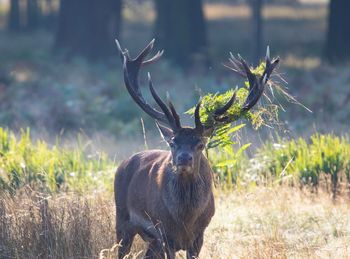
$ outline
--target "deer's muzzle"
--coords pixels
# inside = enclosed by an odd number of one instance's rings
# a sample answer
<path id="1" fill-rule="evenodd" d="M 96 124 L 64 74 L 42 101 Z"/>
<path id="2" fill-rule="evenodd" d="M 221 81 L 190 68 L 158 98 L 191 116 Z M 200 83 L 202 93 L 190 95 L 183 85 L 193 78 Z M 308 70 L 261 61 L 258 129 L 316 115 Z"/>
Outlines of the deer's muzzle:
<path id="1" fill-rule="evenodd" d="M 177 171 L 180 173 L 188 173 L 192 171 L 193 165 L 193 156 L 190 154 L 186 152 L 182 153 L 177 156 L 176 163 Z"/>

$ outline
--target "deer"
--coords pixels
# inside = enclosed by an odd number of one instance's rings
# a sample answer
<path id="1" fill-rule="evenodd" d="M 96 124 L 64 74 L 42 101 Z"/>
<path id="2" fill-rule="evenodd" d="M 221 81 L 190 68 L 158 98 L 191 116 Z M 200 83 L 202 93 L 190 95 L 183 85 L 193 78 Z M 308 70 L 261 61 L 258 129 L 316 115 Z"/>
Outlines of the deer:
<path id="1" fill-rule="evenodd" d="M 166 104 L 154 89 L 150 74 L 148 72 L 148 82 L 150 92 L 159 109 L 154 108 L 146 102 L 141 92 L 138 80 L 140 69 L 159 60 L 164 51 L 159 51 L 149 59 L 145 59 L 153 49 L 154 43 L 154 38 L 140 53 L 136 58 L 131 58 L 127 49 L 123 51 L 117 39 L 116 43 L 122 59 L 124 82 L 127 90 L 135 103 L 147 114 L 154 119 L 161 135 L 171 150 L 148 150 L 137 153 L 122 162 L 115 173 L 114 187 L 116 211 L 116 235 L 119 246 L 118 251 L 118 257 L 123 258 L 129 254 L 135 235 L 138 234 L 145 241 L 149 243 L 145 258 L 175 258 L 176 251 L 185 250 L 187 259 L 198 257 L 203 245 L 204 233 L 215 212 L 213 189 L 213 173 L 209 163 L 203 152 L 207 142 L 213 133 L 214 129 L 205 125 L 201 121 L 200 114 L 201 100 L 196 104 L 194 113 L 195 127 L 181 126 L 180 117 L 171 101 Z M 231 53 L 230 65 L 225 65 L 231 70 L 248 79 L 249 85 L 249 93 L 242 107 L 243 111 L 248 111 L 258 102 L 264 91 L 265 86 L 272 72 L 278 63 L 278 59 L 270 60 L 268 49 L 266 57 L 266 69 L 261 77 L 254 75 L 243 58 L 234 59 Z M 228 102 L 214 112 L 216 123 L 229 123 L 228 118 L 225 114 L 235 101 L 234 91 Z"/>

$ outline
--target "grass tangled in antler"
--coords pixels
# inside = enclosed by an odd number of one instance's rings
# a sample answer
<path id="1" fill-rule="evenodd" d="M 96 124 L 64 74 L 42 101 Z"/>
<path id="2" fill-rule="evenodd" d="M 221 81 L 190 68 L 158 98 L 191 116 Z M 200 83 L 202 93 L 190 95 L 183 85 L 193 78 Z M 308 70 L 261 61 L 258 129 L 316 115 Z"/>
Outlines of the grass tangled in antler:
<path id="1" fill-rule="evenodd" d="M 235 122 L 241 120 L 246 120 L 251 123 L 254 129 L 258 129 L 262 126 L 266 126 L 271 128 L 281 124 L 279 120 L 279 112 L 284 110 L 282 104 L 278 101 L 278 97 L 281 97 L 289 102 L 295 103 L 301 105 L 296 99 L 287 92 L 287 89 L 273 78 L 270 78 L 267 83 L 263 94 L 264 98 L 263 104 L 257 105 L 255 109 L 246 111 L 242 109 L 243 105 L 246 100 L 249 93 L 249 84 L 248 80 L 245 81 L 243 86 L 235 90 L 231 89 L 221 94 L 217 93 L 209 93 L 202 97 L 200 113 L 200 117 L 203 124 L 206 126 L 214 129 L 212 137 L 208 144 L 207 148 L 230 145 L 234 143 L 231 139 L 231 134 L 242 128 L 245 124 L 234 125 Z M 233 94 L 233 90 L 236 92 L 236 98 L 233 104 L 223 116 L 228 117 L 229 123 L 225 123 L 223 124 L 214 119 L 214 111 L 226 104 Z M 264 60 L 260 65 L 254 68 L 251 68 L 251 72 L 259 78 L 262 77 L 267 63 Z M 275 72 L 271 75 L 280 79 L 279 81 L 286 82 Z M 187 113 L 193 115 L 195 108 L 191 108 Z"/>

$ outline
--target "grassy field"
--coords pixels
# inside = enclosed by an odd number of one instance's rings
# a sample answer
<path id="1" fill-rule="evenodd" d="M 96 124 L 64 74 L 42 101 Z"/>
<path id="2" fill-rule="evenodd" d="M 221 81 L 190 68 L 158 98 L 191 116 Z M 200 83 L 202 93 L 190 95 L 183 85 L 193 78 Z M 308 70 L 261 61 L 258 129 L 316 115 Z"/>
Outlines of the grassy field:
<path id="1" fill-rule="evenodd" d="M 114 170 L 122 159 L 139 149 L 164 147 L 153 124 L 131 100 L 124 89 L 120 65 L 113 56 L 101 64 L 90 64 L 79 57 L 67 62 L 52 52 L 54 33 L 49 31 L 38 31 L 34 33 L 11 34 L 0 31 L 0 124 L 8 126 L 11 130 L 0 128 L 0 259 L 45 258 L 116 258 L 115 229 L 115 213 L 112 182 Z M 290 93 L 314 112 L 310 113 L 299 106 L 282 103 L 287 112 L 281 112 L 282 126 L 253 132 L 247 125 L 234 140 L 240 143 L 231 150 L 215 151 L 209 154 L 215 176 L 216 213 L 206 232 L 201 258 L 350 258 L 350 172 L 349 109 L 350 95 L 347 86 L 350 81 L 349 64 L 333 67 L 322 62 L 328 7 L 316 0 L 316 5 L 289 5 L 269 4 L 264 8 L 265 44 L 269 44 L 273 55 L 281 56 L 281 73 L 287 79 Z M 157 88 L 163 97 L 168 90 L 179 112 L 185 112 L 198 100 L 199 92 L 222 92 L 240 83 L 237 79 L 222 69 L 220 64 L 227 59 L 229 51 L 240 53 L 249 60 L 251 33 L 249 8 L 243 4 L 232 4 L 226 1 L 221 3 L 206 2 L 204 10 L 208 23 L 208 35 L 213 66 L 184 73 L 163 61 L 151 71 Z M 123 42 L 134 54 L 152 37 L 154 16 L 151 4 L 139 2 L 135 5 L 126 3 Z M 141 239 L 137 238 L 129 258 L 141 258 L 146 246 Z M 252 144 L 244 153 L 237 155 L 237 148 L 252 141 Z M 143 116 L 145 120 L 145 140 L 139 118 Z M 192 124 L 192 118 L 183 115 L 185 124 Z M 4 15 L 0 19 L 0 28 L 4 27 Z M 180 252 L 177 258 L 185 258 L 184 252 Z M 319 135 L 331 132 L 337 135 Z M 31 127 L 31 131 L 18 129 Z"/>
<path id="2" fill-rule="evenodd" d="M 339 258 L 350 258 L 350 205 L 348 197 L 340 197 L 334 203 L 328 193 L 320 193 L 316 196 L 312 194 L 288 187 L 277 187 L 272 189 L 260 187 L 250 191 L 225 193 L 216 190 L 216 213 L 205 234 L 205 241 L 200 258 Z M 71 194 L 45 197 L 28 189 L 24 189 L 23 192 L 13 197 L 6 197 L 0 201 L 0 250 L 1 258 L 71 258 L 116 258 L 115 244 L 114 219 L 115 211 L 112 193 L 101 193 L 81 197 Z M 145 248 L 145 243 L 137 236 L 130 258 L 140 258 Z M 184 258 L 184 253 L 180 252 L 177 258 Z"/>
<path id="3" fill-rule="evenodd" d="M 279 143 L 267 143 L 250 159 L 242 153 L 226 150 L 210 152 L 209 157 L 214 170 L 216 205 L 216 213 L 206 232 L 205 243 L 200 258 L 350 258 L 350 230 L 349 161 L 350 145 L 347 138 L 330 135 L 314 135 L 311 140 L 280 141 Z M 90 142 L 78 142 L 77 147 L 63 147 L 58 144 L 52 146 L 42 141 L 33 141 L 28 130 L 18 134 L 1 128 L 0 138 L 0 257 L 5 259 L 40 258 L 116 258 L 115 229 L 115 212 L 113 196 L 113 173 L 119 161 L 114 161 L 101 153 L 91 153 Z M 138 237 L 129 258 L 141 258 L 147 245 Z M 336 190 L 332 189 L 333 183 L 333 175 L 337 175 Z M 184 253 L 180 251 L 178 258 L 184 258 Z"/>

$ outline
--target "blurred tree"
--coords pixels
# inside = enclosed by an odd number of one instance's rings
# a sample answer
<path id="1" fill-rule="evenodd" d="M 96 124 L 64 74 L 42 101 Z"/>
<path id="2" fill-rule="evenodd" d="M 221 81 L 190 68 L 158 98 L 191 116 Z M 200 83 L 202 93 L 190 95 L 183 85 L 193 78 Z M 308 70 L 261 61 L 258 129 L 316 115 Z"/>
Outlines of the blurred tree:
<path id="1" fill-rule="evenodd" d="M 208 60 L 207 51 L 207 36 L 206 27 L 201 0 L 155 0 L 157 14 L 156 25 L 156 36 L 161 47 L 165 49 L 165 56 L 175 63 L 185 68 L 198 60 L 206 62 Z"/>
<path id="2" fill-rule="evenodd" d="M 39 0 L 39 3 L 41 3 L 41 9 L 39 19 L 40 27 L 43 28 L 47 29 L 51 31 L 56 30 L 57 28 L 58 13 L 59 11 L 57 5 L 57 0 Z"/>
<path id="3" fill-rule="evenodd" d="M 26 29 L 33 30 L 31 29 L 35 29 L 38 27 L 40 18 L 40 11 L 39 7 L 38 2 L 37 0 L 27 0 L 27 18 Z"/>
<path id="4" fill-rule="evenodd" d="M 326 47 L 326 58 L 331 62 L 342 62 L 350 60 L 350 17 L 349 13 L 350 7 L 350 1 L 346 0 L 331 0 L 329 9 L 328 31 Z"/>
<path id="5" fill-rule="evenodd" d="M 56 41 L 55 48 L 58 50 L 64 50 L 69 55 L 78 55 L 83 56 L 91 60 L 96 60 L 116 53 L 114 38 L 119 37 L 121 20 L 121 0 L 103 0 L 99 1 L 95 0 L 61 0 L 58 24 L 58 31 L 56 37 Z"/>
<path id="6" fill-rule="evenodd" d="M 263 44 L 263 23 L 262 14 L 263 0 L 250 0 L 252 11 L 253 35 L 252 33 L 252 60 L 256 63 L 253 65 L 258 65 L 262 54 Z"/>
<path id="7" fill-rule="evenodd" d="M 19 0 L 11 0 L 10 3 L 10 8 L 8 20 L 8 25 L 7 23 L 8 29 L 9 31 L 18 32 L 21 28 L 21 22 L 20 9 Z"/>

